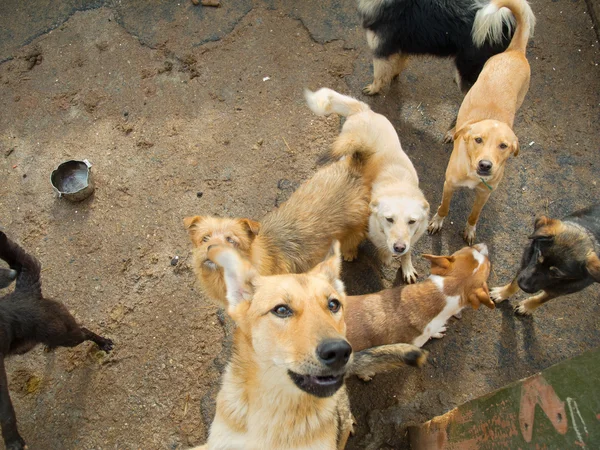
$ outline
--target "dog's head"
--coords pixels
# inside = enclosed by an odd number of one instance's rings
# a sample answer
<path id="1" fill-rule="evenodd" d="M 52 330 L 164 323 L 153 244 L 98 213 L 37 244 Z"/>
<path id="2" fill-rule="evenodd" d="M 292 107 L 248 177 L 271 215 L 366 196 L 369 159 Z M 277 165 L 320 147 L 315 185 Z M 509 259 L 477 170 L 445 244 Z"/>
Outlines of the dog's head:
<path id="1" fill-rule="evenodd" d="M 524 252 L 522 260 L 521 270 L 517 280 L 520 288 L 527 293 L 533 293 L 543 290 L 565 289 L 569 284 L 578 282 L 589 277 L 593 278 L 596 282 L 600 282 L 600 261 L 594 250 L 593 243 L 587 232 L 583 229 L 563 221 L 542 216 L 535 221 L 534 232 L 530 237 L 531 242 Z"/>
<path id="2" fill-rule="evenodd" d="M 346 302 L 343 284 L 340 280 L 341 263 L 339 245 L 336 240 L 324 261 L 307 273 L 269 276 L 260 276 L 252 266 L 235 249 L 221 245 L 209 247 L 208 257 L 223 269 L 227 291 L 228 312 L 238 326 L 239 332 L 252 348 L 260 370 L 276 384 L 283 383 L 285 388 L 299 389 L 318 397 L 330 397 L 343 385 L 345 375 L 352 353 L 352 348 L 345 338 L 346 327 L 344 319 L 344 310 Z"/>
<path id="3" fill-rule="evenodd" d="M 404 197 L 380 197 L 372 200 L 370 206 L 371 213 L 370 228 L 370 233 L 376 232 L 385 237 L 386 246 L 389 252 L 396 256 L 400 256 L 405 254 L 411 249 L 411 244 L 422 235 L 426 229 L 428 221 L 429 211 L 429 204 L 424 198 Z M 414 241 L 412 237 L 417 237 Z"/>
<path id="4" fill-rule="evenodd" d="M 503 168 L 507 160 L 511 154 L 517 156 L 519 152 L 519 142 L 517 137 L 509 126 L 505 123 L 494 120 L 484 120 L 477 122 L 468 124 L 457 130 L 454 136 L 455 145 L 465 145 L 469 160 L 469 172 L 475 174 L 486 181 L 492 179 L 496 173 L 502 173 Z"/>
<path id="5" fill-rule="evenodd" d="M 422 255 L 431 262 L 431 274 L 442 277 L 444 293 L 448 295 L 461 295 L 461 305 L 469 304 L 476 310 L 482 304 L 491 309 L 495 308 L 494 302 L 490 299 L 487 281 L 490 273 L 491 265 L 488 255 L 488 249 L 485 244 L 481 243 L 470 247 L 465 247 L 449 256 Z"/>
<path id="6" fill-rule="evenodd" d="M 220 218 L 208 216 L 194 216 L 183 219 L 184 225 L 188 232 L 194 248 L 194 268 L 208 294 L 216 300 L 225 301 L 224 287 L 221 272 L 207 254 L 208 248 L 213 245 L 220 245 L 229 246 L 236 249 L 245 257 L 249 257 L 251 246 L 260 228 L 260 224 L 249 219 L 232 218 Z"/>

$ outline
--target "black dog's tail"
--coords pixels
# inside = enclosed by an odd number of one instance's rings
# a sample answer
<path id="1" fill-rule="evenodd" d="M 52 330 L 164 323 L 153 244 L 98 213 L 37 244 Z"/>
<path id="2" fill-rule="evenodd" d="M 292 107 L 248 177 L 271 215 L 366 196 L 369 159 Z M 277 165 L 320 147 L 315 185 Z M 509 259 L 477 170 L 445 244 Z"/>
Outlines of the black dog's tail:
<path id="1" fill-rule="evenodd" d="M 476 14 L 472 30 L 472 34 L 473 42 L 479 47 L 483 46 L 486 40 L 493 44 L 498 44 L 502 43 L 504 36 L 503 34 L 504 26 L 508 26 L 510 34 L 513 28 L 515 29 L 514 35 L 508 48 L 512 50 L 520 50 L 524 53 L 529 37 L 533 35 L 536 19 L 530 6 L 526 0 L 484 0 L 477 4 L 481 7 Z"/>
<path id="2" fill-rule="evenodd" d="M 41 295 L 41 282 L 40 280 L 41 266 L 38 260 L 24 251 L 21 247 L 7 237 L 6 234 L 0 231 L 0 259 L 4 260 L 11 268 L 17 272 L 16 290 L 26 290 L 36 292 Z"/>

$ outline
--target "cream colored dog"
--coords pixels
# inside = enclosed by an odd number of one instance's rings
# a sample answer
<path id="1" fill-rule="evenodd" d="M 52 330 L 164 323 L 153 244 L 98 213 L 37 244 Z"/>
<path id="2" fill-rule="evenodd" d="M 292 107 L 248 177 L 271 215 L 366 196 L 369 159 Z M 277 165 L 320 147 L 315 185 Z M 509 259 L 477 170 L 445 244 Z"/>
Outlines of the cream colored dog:
<path id="1" fill-rule="evenodd" d="M 404 281 L 414 283 L 418 276 L 412 264 L 411 251 L 414 245 L 426 230 L 429 213 L 429 205 L 419 187 L 419 178 L 412 163 L 402 148 L 397 134 L 393 126 L 387 118 L 372 111 L 368 105 L 353 98 L 342 95 L 328 88 L 322 88 L 316 92 L 304 91 L 309 108 L 318 115 L 327 115 L 334 113 L 347 117 L 340 135 L 332 146 L 331 157 L 337 158 L 361 152 L 369 156 L 365 169 L 365 177 L 373 180 L 370 207 L 369 227 L 368 234 L 370 239 L 377 248 L 381 259 L 386 264 L 390 264 L 393 257 L 400 257 Z"/>
<path id="2" fill-rule="evenodd" d="M 447 141 L 454 141 L 454 147 L 447 168 L 441 204 L 429 225 L 429 232 L 434 233 L 440 230 L 449 211 L 450 202 L 454 191 L 461 186 L 476 190 L 476 198 L 464 232 L 464 238 L 470 246 L 474 241 L 476 233 L 476 225 L 481 212 L 491 193 L 499 184 L 503 177 L 506 163 L 510 155 L 516 156 L 519 151 L 519 141 L 512 129 L 515 115 L 522 103 L 529 87 L 530 69 L 525 53 L 530 33 L 533 29 L 535 20 L 530 8 L 525 0 L 493 0 L 475 19 L 473 35 L 475 42 L 483 43 L 494 22 L 502 21 L 502 8 L 509 8 L 516 20 L 516 29 L 510 45 L 505 51 L 490 58 L 486 63 L 476 82 L 466 95 L 458 113 L 455 129 L 448 130 Z"/>

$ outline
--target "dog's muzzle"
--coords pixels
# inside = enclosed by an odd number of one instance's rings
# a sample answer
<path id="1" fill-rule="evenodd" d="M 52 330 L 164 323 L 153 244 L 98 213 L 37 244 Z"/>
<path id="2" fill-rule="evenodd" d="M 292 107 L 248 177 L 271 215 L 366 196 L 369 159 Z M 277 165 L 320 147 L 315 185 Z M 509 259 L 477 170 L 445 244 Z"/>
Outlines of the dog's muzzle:
<path id="1" fill-rule="evenodd" d="M 323 375 L 319 376 L 313 375 L 305 375 L 296 373 L 288 369 L 288 374 L 296 386 L 308 394 L 323 398 L 329 397 L 335 394 L 343 385 L 344 381 L 345 371 L 334 375 Z"/>

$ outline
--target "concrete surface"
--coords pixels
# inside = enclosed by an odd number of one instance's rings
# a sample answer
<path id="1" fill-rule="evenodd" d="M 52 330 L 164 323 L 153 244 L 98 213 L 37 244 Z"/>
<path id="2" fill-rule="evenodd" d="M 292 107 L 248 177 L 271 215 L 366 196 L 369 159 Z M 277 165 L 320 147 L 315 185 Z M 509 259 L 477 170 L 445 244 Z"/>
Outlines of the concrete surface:
<path id="1" fill-rule="evenodd" d="M 45 293 L 63 301 L 85 325 L 114 339 L 118 347 L 107 359 L 87 344 L 46 354 L 40 349 L 8 361 L 11 390 L 22 433 L 32 449 L 181 449 L 203 442 L 214 413 L 214 399 L 230 345 L 230 323 L 199 292 L 189 267 L 190 244 L 181 224 L 182 217 L 205 213 L 260 218 L 291 192 L 286 186 L 304 181 L 314 173 L 317 156 L 331 143 L 339 129 L 338 118 L 315 118 L 302 102 L 302 88 L 326 86 L 358 96 L 371 76 L 370 59 L 352 1 L 223 0 L 219 9 L 196 7 L 187 1 L 41 1 L 3 0 L 0 11 L 0 227 L 42 260 Z M 536 214 L 559 216 L 598 200 L 600 82 L 598 41 L 584 0 L 532 3 L 539 24 L 528 53 L 532 69 L 532 86 L 515 123 L 522 154 L 509 161 L 504 181 L 485 208 L 478 229 L 478 240 L 488 243 L 494 264 L 491 286 L 511 280 Z M 374 378 L 369 384 L 350 379 L 351 402 L 359 425 L 348 449 L 407 448 L 406 425 L 421 423 L 456 406 L 600 344 L 598 285 L 583 292 L 550 302 L 529 319 L 516 319 L 508 302 L 496 310 L 465 311 L 462 320 L 453 322 L 445 339 L 429 343 L 430 363 L 421 371 L 407 369 Z M 445 168 L 451 149 L 440 142 L 461 101 L 449 60 L 416 59 L 385 96 L 364 99 L 393 122 L 422 179 L 422 187 L 434 209 L 440 200 Z M 48 175 L 60 161 L 73 157 L 91 160 L 98 188 L 91 199 L 75 206 L 53 198 Z M 367 244 L 356 263 L 343 265 L 349 293 L 365 293 L 399 282 L 394 268 L 381 273 Z M 473 198 L 468 191 L 456 195 L 442 235 L 421 239 L 419 252 L 446 253 L 463 246 L 460 234 Z M 413 258 L 422 277 L 429 272 L 423 259 Z M 169 265 L 174 254 L 182 258 L 178 266 Z"/>

